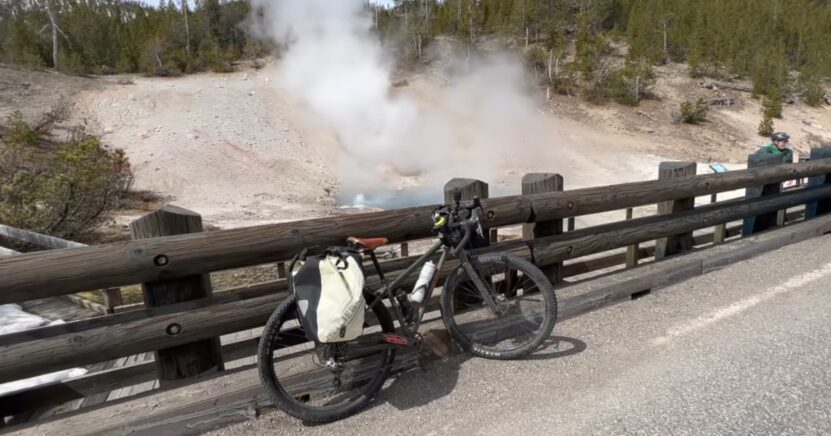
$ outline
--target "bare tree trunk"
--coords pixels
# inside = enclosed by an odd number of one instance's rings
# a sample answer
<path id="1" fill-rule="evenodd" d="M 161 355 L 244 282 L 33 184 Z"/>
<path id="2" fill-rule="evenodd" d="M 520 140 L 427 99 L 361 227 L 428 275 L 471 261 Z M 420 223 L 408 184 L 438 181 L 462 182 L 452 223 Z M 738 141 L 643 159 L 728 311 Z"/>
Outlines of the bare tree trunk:
<path id="1" fill-rule="evenodd" d="M 528 36 L 528 30 L 526 24 L 526 0 L 522 0 L 522 26 L 526 31 L 526 46 L 527 48 Z"/>
<path id="2" fill-rule="evenodd" d="M 44 0 L 45 8 L 50 22 L 52 33 L 52 41 L 53 63 L 54 68 L 57 69 L 59 68 L 59 40 L 58 36 L 59 28 L 55 17 L 52 9 L 51 0 Z"/>
<path id="3" fill-rule="evenodd" d="M 548 68 L 548 79 L 549 83 L 553 83 L 553 76 L 552 71 L 553 59 L 554 55 L 553 51 L 550 51 L 549 55 Z"/>
<path id="4" fill-rule="evenodd" d="M 664 64 L 668 64 L 669 62 L 668 40 L 668 36 L 667 23 L 665 20 L 663 23 L 663 48 L 664 60 Z"/>
<path id="5" fill-rule="evenodd" d="M 801 65 L 801 60 L 802 50 L 801 52 L 802 46 L 802 40 L 803 36 L 802 32 L 798 32 L 798 38 L 796 56 L 796 63 L 797 65 Z"/>
<path id="6" fill-rule="evenodd" d="M 426 34 L 429 35 L 430 31 L 430 7 L 429 0 L 424 0 L 425 12 L 425 18 Z"/>
<path id="7" fill-rule="evenodd" d="M 470 73 L 470 65 L 473 43 L 474 45 L 475 35 L 473 19 L 472 5 L 469 5 L 469 27 L 470 37 L 466 61 L 466 73 Z"/>
<path id="8" fill-rule="evenodd" d="M 457 28 L 457 32 L 461 29 L 462 23 L 461 25 L 462 5 L 462 0 L 457 0 L 457 18 L 456 22 Z"/>
<path id="9" fill-rule="evenodd" d="M 525 29 L 525 48 L 527 51 L 529 44 L 529 29 L 527 26 Z"/>
<path id="10" fill-rule="evenodd" d="M 639 92 L 640 78 L 638 75 L 635 80 L 635 97 L 636 105 L 639 104 Z"/>
<path id="11" fill-rule="evenodd" d="M 191 50 L 189 24 L 187 0 L 182 0 L 182 6 L 184 18 L 186 34 L 186 51 L 188 56 L 191 57 Z"/>

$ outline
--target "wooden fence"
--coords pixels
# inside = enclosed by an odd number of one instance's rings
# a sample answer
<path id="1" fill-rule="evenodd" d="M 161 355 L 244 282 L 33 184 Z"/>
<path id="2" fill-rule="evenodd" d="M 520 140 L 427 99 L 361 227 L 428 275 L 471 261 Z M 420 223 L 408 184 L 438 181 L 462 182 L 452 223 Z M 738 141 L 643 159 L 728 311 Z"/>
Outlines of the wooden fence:
<path id="1" fill-rule="evenodd" d="M 262 326 L 288 292 L 285 279 L 213 294 L 209 274 L 218 271 L 285 261 L 304 247 L 342 244 L 347 236 L 383 236 L 413 252 L 413 241 L 430 237 L 432 206 L 405 209 L 202 233 L 198 214 L 169 206 L 132 225 L 133 241 L 22 254 L 0 258 L 0 304 L 21 302 L 94 289 L 105 289 L 142 283 L 145 301 L 144 307 L 90 319 L 0 336 L 0 384 L 59 370 L 155 351 L 155 360 L 89 374 L 80 378 L 15 392 L 0 398 L 0 415 L 12 416 L 156 379 L 164 389 L 241 369 L 226 369 L 226 363 L 254 355 L 258 337 L 222 344 L 219 337 Z M 524 177 L 523 195 L 484 199 L 484 224 L 495 233 L 499 228 L 522 225 L 522 240 L 493 240 L 483 251 L 508 251 L 531 260 L 544 269 L 558 286 L 570 278 L 615 267 L 633 267 L 653 257 L 662 258 L 739 237 L 773 228 L 831 211 L 831 161 L 821 149 L 815 158 L 803 163 L 768 165 L 720 174 L 695 175 L 692 163 L 662 165 L 660 180 L 563 191 L 563 178 L 554 174 L 535 174 Z M 620 221 L 575 230 L 564 229 L 563 220 L 579 216 L 621 210 Z M 462 188 L 466 198 L 488 192 L 485 182 L 456 178 L 447 185 Z M 747 196 L 695 207 L 695 198 L 747 188 Z M 391 278 L 401 273 L 416 257 L 400 257 L 382 263 Z M 808 177 L 810 186 L 784 192 L 773 189 L 786 181 Z M 630 208 L 657 205 L 660 214 L 635 218 Z M 575 299 L 563 306 L 595 308 L 604 303 Z M 729 224 L 749 218 L 755 219 L 753 226 Z M 454 266 L 451 261 L 439 275 L 445 277 Z M 377 283 L 377 277 L 369 277 L 369 284 Z"/>
<path id="2" fill-rule="evenodd" d="M 86 247 L 86 245 L 81 243 L 66 240 L 51 236 L 41 234 L 0 224 L 0 236 L 9 240 L 30 245 L 42 250 L 66 249 Z M 76 304 L 80 305 L 102 314 L 114 313 L 116 307 L 121 306 L 123 302 L 120 288 L 109 288 L 100 291 L 102 295 L 104 303 L 103 305 L 72 294 L 64 295 Z M 22 253 L 0 246 L 0 256 L 17 255 Z"/>

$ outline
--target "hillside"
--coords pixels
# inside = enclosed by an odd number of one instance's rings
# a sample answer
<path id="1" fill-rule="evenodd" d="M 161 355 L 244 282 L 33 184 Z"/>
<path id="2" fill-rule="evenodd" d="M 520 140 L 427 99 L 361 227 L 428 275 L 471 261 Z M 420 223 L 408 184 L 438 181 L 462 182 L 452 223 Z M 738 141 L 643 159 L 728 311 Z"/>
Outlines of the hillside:
<path id="1" fill-rule="evenodd" d="M 0 83 L 11 84 L 0 89 L 5 108 L 20 107 L 32 114 L 45 110 L 62 99 L 75 105 L 74 121 L 101 135 L 106 144 L 126 150 L 136 172 L 135 189 L 155 192 L 166 201 L 201 212 L 210 225 L 230 227 L 344 213 L 338 206 L 353 204 L 352 197 L 338 197 L 346 151 L 333 129 L 277 84 L 279 61 L 272 61 L 262 70 L 247 69 L 231 74 L 208 73 L 176 78 L 113 77 L 88 79 L 66 77 L 51 73 L 33 73 L 11 68 L 0 68 Z M 659 67 L 655 100 L 645 100 L 637 109 L 616 104 L 592 105 L 578 98 L 555 95 L 547 102 L 543 91 L 534 97 L 539 128 L 534 139 L 551 147 L 525 149 L 523 132 L 505 132 L 505 148 L 516 158 L 502 162 L 497 151 L 492 159 L 498 163 L 481 175 L 481 168 L 457 162 L 449 174 L 461 177 L 479 177 L 491 183 L 492 196 L 517 192 L 522 174 L 533 171 L 562 172 L 568 188 L 572 188 L 654 178 L 659 160 L 678 159 L 741 164 L 745 156 L 766 141 L 756 134 L 761 105 L 743 92 L 705 89 L 687 75 L 683 65 Z M 831 141 L 831 109 L 786 106 L 784 117 L 775 127 L 792 133 L 794 147 L 803 153 L 825 141 Z M 392 171 L 388 175 L 390 186 L 386 197 L 378 197 L 379 206 L 397 206 L 438 200 L 441 180 L 426 180 Z M 398 78 L 407 80 L 408 86 L 392 88 L 392 94 L 414 99 L 426 111 L 442 111 L 435 100 L 454 87 L 432 69 L 425 69 Z M 733 106 L 713 109 L 706 123 L 696 126 L 673 122 L 680 100 L 698 97 L 732 99 Z M 477 138 L 476 132 L 465 132 L 466 137 Z"/>

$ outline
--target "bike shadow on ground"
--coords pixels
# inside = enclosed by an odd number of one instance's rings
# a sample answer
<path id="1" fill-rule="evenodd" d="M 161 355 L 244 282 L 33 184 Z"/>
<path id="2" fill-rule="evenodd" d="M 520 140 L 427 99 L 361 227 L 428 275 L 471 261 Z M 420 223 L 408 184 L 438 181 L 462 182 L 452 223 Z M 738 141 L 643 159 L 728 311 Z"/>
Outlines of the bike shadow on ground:
<path id="1" fill-rule="evenodd" d="M 468 353 L 461 352 L 455 343 L 448 343 L 453 351 L 448 355 L 432 360 L 425 365 L 423 369 L 417 368 L 401 373 L 394 377 L 381 392 L 378 400 L 373 403 L 373 407 L 386 403 L 402 411 L 423 406 L 448 395 L 454 390 L 458 382 L 461 369 L 465 362 L 476 357 Z M 578 354 L 587 348 L 587 344 L 579 339 L 561 336 L 553 336 L 548 339 L 532 354 L 520 360 L 545 360 L 563 358 Z M 424 354 L 427 359 L 435 356 L 425 349 Z"/>

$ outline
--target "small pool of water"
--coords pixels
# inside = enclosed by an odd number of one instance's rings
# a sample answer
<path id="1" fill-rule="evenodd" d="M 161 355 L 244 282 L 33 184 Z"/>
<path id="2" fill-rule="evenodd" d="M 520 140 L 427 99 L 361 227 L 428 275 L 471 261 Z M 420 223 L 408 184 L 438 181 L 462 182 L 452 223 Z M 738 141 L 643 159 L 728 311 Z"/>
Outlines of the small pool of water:
<path id="1" fill-rule="evenodd" d="M 368 194 L 344 195 L 338 197 L 338 206 L 341 208 L 379 208 L 385 210 L 399 209 L 429 205 L 437 205 L 443 202 L 443 194 L 440 188 L 432 190 L 418 189 L 390 192 Z M 502 186 L 489 186 L 489 193 L 491 198 L 514 195 L 520 194 L 518 189 L 512 189 Z"/>

